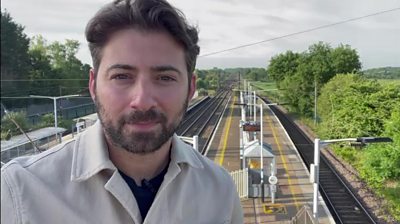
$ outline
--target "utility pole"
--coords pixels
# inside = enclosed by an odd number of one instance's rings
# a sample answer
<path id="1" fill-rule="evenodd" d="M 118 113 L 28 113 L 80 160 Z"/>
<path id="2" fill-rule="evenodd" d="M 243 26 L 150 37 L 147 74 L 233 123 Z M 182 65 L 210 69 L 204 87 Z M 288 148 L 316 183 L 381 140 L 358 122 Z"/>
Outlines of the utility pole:
<path id="1" fill-rule="evenodd" d="M 314 82 L 314 125 L 316 125 L 317 121 L 317 82 L 315 77 Z"/>
<path id="2" fill-rule="evenodd" d="M 240 75 L 241 77 L 240 70 L 238 74 L 239 78 L 239 92 L 241 89 L 241 79 Z"/>

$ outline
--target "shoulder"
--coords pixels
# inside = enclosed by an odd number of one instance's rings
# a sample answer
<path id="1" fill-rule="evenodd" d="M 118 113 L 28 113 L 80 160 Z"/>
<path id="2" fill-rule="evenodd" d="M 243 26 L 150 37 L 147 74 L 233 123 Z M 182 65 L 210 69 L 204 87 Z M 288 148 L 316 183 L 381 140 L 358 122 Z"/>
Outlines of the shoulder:
<path id="1" fill-rule="evenodd" d="M 9 176 L 14 178 L 23 173 L 27 172 L 34 176 L 39 175 L 47 175 L 55 171 L 57 166 L 62 166 L 64 169 L 70 167 L 72 162 L 73 147 L 75 142 L 74 140 L 69 140 L 50 149 L 38 154 L 29 156 L 24 156 L 16 158 L 5 164 L 1 169 L 1 175 Z"/>
<path id="2" fill-rule="evenodd" d="M 2 222 L 13 223 L 22 223 L 22 214 L 28 210 L 24 202 L 25 200 L 29 200 L 33 199 L 27 196 L 31 195 L 36 195 L 40 192 L 50 192 L 49 189 L 65 186 L 65 183 L 69 180 L 73 145 L 75 141 L 69 141 L 36 155 L 20 157 L 14 159 L 4 165 L 1 169 L 1 199 L 2 205 L 8 205 L 6 206 L 1 206 L 2 213 L 10 214 L 7 216 L 1 216 Z M 39 195 L 38 201 L 41 200 Z"/>
<path id="3" fill-rule="evenodd" d="M 176 135 L 174 138 L 173 145 L 174 145 L 171 159 L 179 163 L 183 163 L 187 164 L 187 171 L 198 178 L 200 180 L 205 183 L 213 183 L 225 186 L 229 185 L 233 186 L 233 182 L 231 177 L 227 170 L 217 164 L 213 161 L 206 157 L 189 145 L 185 143 L 180 139 Z"/>
<path id="4" fill-rule="evenodd" d="M 208 173 L 212 176 L 217 178 L 226 183 L 231 183 L 232 181 L 232 179 L 228 171 L 223 167 L 217 164 L 213 161 L 208 158 L 197 151 L 195 150 L 193 150 L 196 156 L 199 160 L 203 166 L 203 170 L 200 169 L 199 171 L 202 172 L 206 171 Z"/>
<path id="5" fill-rule="evenodd" d="M 178 180 L 174 183 L 181 183 L 181 187 L 173 187 L 177 190 L 171 190 L 171 195 L 177 194 L 182 196 L 182 198 L 188 198 L 183 194 L 187 193 L 191 199 L 203 203 L 213 202 L 213 206 L 203 207 L 202 209 L 196 208 L 196 213 L 205 214 L 210 218 L 215 217 L 224 218 L 224 220 L 232 220 L 228 223 L 242 223 L 242 211 L 240 202 L 233 179 L 228 171 L 197 151 L 187 144 L 184 143 L 179 145 L 179 150 L 184 158 L 180 164 L 181 171 L 181 175 L 178 175 Z M 190 205 L 184 208 L 190 210 Z"/>

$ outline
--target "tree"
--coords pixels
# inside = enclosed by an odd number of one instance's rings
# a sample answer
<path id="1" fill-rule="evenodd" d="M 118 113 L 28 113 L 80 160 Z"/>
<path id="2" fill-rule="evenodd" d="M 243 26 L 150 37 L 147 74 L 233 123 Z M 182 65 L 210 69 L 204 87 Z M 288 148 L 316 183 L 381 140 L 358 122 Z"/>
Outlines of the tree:
<path id="1" fill-rule="evenodd" d="M 359 58 L 359 56 L 356 50 L 351 48 L 349 45 L 346 45 L 340 44 L 337 48 L 333 49 L 331 53 L 332 57 L 332 66 L 334 70 L 334 73 L 336 74 L 353 73 L 351 72 L 357 73 L 359 72 L 361 68 L 361 64 Z"/>
<path id="2" fill-rule="evenodd" d="M 29 51 L 30 59 L 31 57 L 32 68 L 29 74 L 31 90 L 29 90 L 27 94 L 48 95 L 54 95 L 55 91 L 56 91 L 59 84 L 58 81 L 48 81 L 47 79 L 56 79 L 61 78 L 53 69 L 51 65 L 51 59 L 49 54 L 47 41 L 40 35 L 31 39 Z M 44 80 L 45 78 L 47 82 L 39 81 L 37 80 Z M 45 82 L 47 86 L 43 86 Z"/>
<path id="3" fill-rule="evenodd" d="M 32 85 L 43 85 L 43 82 L 38 82 L 37 79 L 45 79 L 47 84 L 51 86 L 50 88 L 43 88 L 40 92 L 35 92 L 35 94 L 42 94 L 55 96 L 61 94 L 68 94 L 85 93 L 90 66 L 86 64 L 82 64 L 80 60 L 75 57 L 79 49 L 79 42 L 75 40 L 67 40 L 63 43 L 56 41 L 52 43 L 48 44 L 46 40 L 41 36 L 37 36 L 31 41 L 30 54 L 33 65 L 33 69 L 30 76 L 32 80 Z M 55 81 L 48 81 L 52 79 Z M 63 80 L 58 80 L 56 79 L 65 79 Z"/>
<path id="4" fill-rule="evenodd" d="M 2 11 L 1 14 L 1 80 L 14 79 L 24 79 L 28 78 L 30 67 L 30 59 L 28 54 L 29 42 L 29 38 L 23 33 L 24 27 L 14 22 L 10 14 L 6 11 Z M 26 88 L 26 83 L 22 82 L 1 82 L 2 90 L 1 91 L 3 96 L 8 94 L 17 92 L 19 90 Z"/>
<path id="5" fill-rule="evenodd" d="M 197 89 L 206 89 L 208 85 L 202 78 L 197 78 L 196 82 L 197 86 Z"/>
<path id="6" fill-rule="evenodd" d="M 31 94 L 50 95 L 55 96 L 59 94 L 61 89 L 63 89 L 63 94 L 73 94 L 79 92 L 86 92 L 87 83 L 90 66 L 81 62 L 76 56 L 79 49 L 79 42 L 75 40 L 66 40 L 65 43 L 55 42 L 48 44 L 46 40 L 40 35 L 35 37 L 30 40 L 24 33 L 24 27 L 14 22 L 9 13 L 1 12 L 1 80 L 13 79 L 23 79 L 27 81 L 13 82 L 2 81 L 2 88 L 1 92 L 3 96 L 25 96 Z M 20 100 L 16 103 L 25 103 L 25 101 Z M 69 81 L 60 81 L 56 79 L 65 79 Z M 54 79 L 54 81 L 49 81 L 49 79 Z"/>
<path id="7" fill-rule="evenodd" d="M 309 47 L 309 53 L 305 55 L 309 58 L 307 62 L 301 65 L 311 66 L 311 74 L 303 74 L 303 76 L 307 76 L 312 75 L 307 80 L 311 83 L 317 82 L 317 85 L 325 84 L 327 82 L 334 76 L 336 75 L 332 65 L 332 54 L 333 50 L 327 43 L 320 42 Z"/>
<path id="8" fill-rule="evenodd" d="M 300 57 L 300 53 L 295 53 L 291 51 L 284 52 L 286 53 L 276 55 L 276 56 L 272 57 L 268 66 L 267 71 L 268 75 L 275 81 L 276 81 L 278 88 L 280 87 L 280 83 L 287 77 L 294 75 L 297 70 L 299 63 L 298 61 Z"/>
<path id="9" fill-rule="evenodd" d="M 252 69 L 248 71 L 248 72 L 245 76 L 245 77 L 247 80 L 258 81 L 267 81 L 268 79 L 267 71 L 263 68 L 252 68 Z"/>
<path id="10" fill-rule="evenodd" d="M 341 45 L 333 50 L 328 43 L 319 42 L 310 46 L 306 52 L 300 53 L 295 53 L 290 51 L 273 57 L 267 69 L 269 76 L 277 82 L 277 87 L 283 91 L 284 100 L 290 104 L 290 109 L 305 116 L 311 117 L 314 111 L 314 100 L 315 94 L 319 95 L 321 87 L 337 74 L 337 71 L 346 73 L 360 70 L 360 62 L 356 51 L 352 49 L 347 45 Z"/>
<path id="11" fill-rule="evenodd" d="M 384 131 L 384 123 L 391 114 L 394 109 L 399 105 L 400 99 L 400 85 L 389 85 L 383 86 L 373 80 L 368 80 L 357 74 L 338 74 L 322 88 L 318 103 L 318 108 L 320 108 L 320 117 L 322 121 L 319 131 L 320 135 L 325 138 L 342 138 L 350 136 L 380 136 Z"/>
<path id="12" fill-rule="evenodd" d="M 365 70 L 362 72 L 364 77 L 368 78 L 381 79 L 400 79 L 400 67 L 385 67 L 381 68 L 377 68 L 369 69 Z"/>

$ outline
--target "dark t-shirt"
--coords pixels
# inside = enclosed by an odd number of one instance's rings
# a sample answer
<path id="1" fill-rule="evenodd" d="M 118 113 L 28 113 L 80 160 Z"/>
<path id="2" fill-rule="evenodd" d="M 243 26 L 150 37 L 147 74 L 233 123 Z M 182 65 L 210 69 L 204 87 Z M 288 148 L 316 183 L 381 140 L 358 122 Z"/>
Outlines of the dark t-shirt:
<path id="1" fill-rule="evenodd" d="M 162 172 L 151 180 L 147 180 L 143 179 L 141 183 L 141 186 L 137 186 L 134 180 L 119 170 L 119 172 L 130 188 L 137 201 L 140 212 L 143 220 L 144 220 L 154 200 L 159 188 L 163 182 L 164 176 L 168 170 L 168 166 L 166 166 Z"/>

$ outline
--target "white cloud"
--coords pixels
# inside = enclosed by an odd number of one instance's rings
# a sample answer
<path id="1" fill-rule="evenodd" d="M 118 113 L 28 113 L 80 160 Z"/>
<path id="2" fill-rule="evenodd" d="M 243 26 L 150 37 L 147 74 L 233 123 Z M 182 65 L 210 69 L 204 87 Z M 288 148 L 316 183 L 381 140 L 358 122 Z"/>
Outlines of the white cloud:
<path id="1" fill-rule="evenodd" d="M 276 37 L 381 11 L 400 7 L 399 0 L 355 0 L 351 1 L 339 0 L 299 0 L 295 1 L 283 0 L 253 0 L 249 1 L 231 0 L 169 0 L 172 4 L 183 11 L 191 24 L 197 25 L 200 29 L 200 44 L 202 54 L 230 48 Z M 265 66 L 270 57 L 287 50 L 302 51 L 306 50 L 308 46 L 318 41 L 328 42 L 334 47 L 341 43 L 350 45 L 358 50 L 364 67 L 393 66 L 400 66 L 400 46 L 397 42 L 400 38 L 400 31 L 398 21 L 400 21 L 400 10 L 315 31 L 273 41 L 204 58 L 199 58 L 198 66 L 203 68 L 214 67 Z M 50 41 L 68 39 L 78 39 L 81 43 L 81 49 L 78 53 L 78 57 L 86 63 L 91 63 L 90 56 L 84 36 L 84 29 L 87 22 L 102 5 L 109 2 L 105 0 L 2 0 L 2 9 L 6 8 L 17 22 L 25 26 L 25 30 L 29 36 L 40 34 Z"/>

